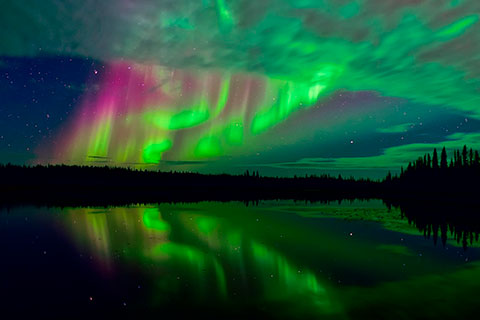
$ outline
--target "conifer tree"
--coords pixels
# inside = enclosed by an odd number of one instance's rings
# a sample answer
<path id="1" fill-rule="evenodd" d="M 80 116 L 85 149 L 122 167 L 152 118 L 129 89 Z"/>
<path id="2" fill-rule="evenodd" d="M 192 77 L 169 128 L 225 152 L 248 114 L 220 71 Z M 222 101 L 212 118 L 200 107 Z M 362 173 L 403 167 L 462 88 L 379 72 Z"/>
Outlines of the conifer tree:
<path id="1" fill-rule="evenodd" d="M 434 148 L 432 162 L 432 168 L 434 169 L 438 169 L 439 165 L 438 164 L 438 157 L 437 153 L 436 148 Z"/>
<path id="2" fill-rule="evenodd" d="M 386 181 L 391 181 L 392 180 L 392 176 L 390 171 L 388 171 L 388 173 L 386 177 Z"/>
<path id="3" fill-rule="evenodd" d="M 441 155 L 440 167 L 443 169 L 446 169 L 447 167 L 447 156 L 446 149 L 447 148 L 443 147 Z"/>

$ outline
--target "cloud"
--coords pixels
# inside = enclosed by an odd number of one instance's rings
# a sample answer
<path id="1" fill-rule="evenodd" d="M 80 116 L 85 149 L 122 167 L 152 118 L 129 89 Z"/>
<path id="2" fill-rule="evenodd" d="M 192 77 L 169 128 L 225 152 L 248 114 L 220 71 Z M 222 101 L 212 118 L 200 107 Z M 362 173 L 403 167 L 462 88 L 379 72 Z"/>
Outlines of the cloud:
<path id="1" fill-rule="evenodd" d="M 210 161 L 160 161 L 160 165 L 177 166 L 183 166 L 198 165 L 202 165 L 210 163 Z"/>
<path id="2" fill-rule="evenodd" d="M 379 128 L 378 127 L 377 132 L 382 133 L 401 133 L 406 132 L 410 129 L 414 127 L 416 125 L 413 123 L 403 123 L 405 124 L 401 124 L 388 127 L 384 128 Z"/>
<path id="3" fill-rule="evenodd" d="M 320 158 L 306 158 L 293 162 L 267 164 L 263 166 L 286 169 L 307 169 L 328 170 L 332 169 L 339 170 L 351 170 L 380 169 L 399 170 L 401 166 L 405 166 L 410 162 L 427 153 L 432 153 L 434 148 L 439 150 L 445 147 L 449 158 L 453 153 L 453 149 L 461 149 L 465 144 L 469 148 L 480 149 L 480 133 L 458 133 L 448 136 L 448 140 L 436 143 L 419 143 L 409 144 L 387 148 L 382 154 L 373 156 L 363 157 Z"/>
<path id="4" fill-rule="evenodd" d="M 203 68 L 260 73 L 272 77 L 316 81 L 324 75 L 326 66 L 335 73 L 335 82 L 329 83 L 329 92 L 341 88 L 352 90 L 374 90 L 384 95 L 402 97 L 432 105 L 444 105 L 480 116 L 478 108 L 480 100 L 480 27 L 479 19 L 480 1 L 468 0 L 456 4 L 446 0 L 405 1 L 391 0 L 359 0 L 347 2 L 338 0 L 279 0 L 261 1 L 239 0 L 205 0 L 201 1 L 179 0 L 82 0 L 59 0 L 27 1 L 3 0 L 0 15 L 0 55 L 17 56 L 35 56 L 40 54 L 89 56 L 101 60 L 126 59 L 178 68 Z"/>

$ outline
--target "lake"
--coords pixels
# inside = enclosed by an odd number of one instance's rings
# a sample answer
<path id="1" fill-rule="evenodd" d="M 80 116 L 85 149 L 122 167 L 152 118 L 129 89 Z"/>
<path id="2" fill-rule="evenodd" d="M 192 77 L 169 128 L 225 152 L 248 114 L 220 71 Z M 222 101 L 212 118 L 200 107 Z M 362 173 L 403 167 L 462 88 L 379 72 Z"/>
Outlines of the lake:
<path id="1" fill-rule="evenodd" d="M 1 293 L 0 306 L 4 314 L 29 315 L 74 318 L 109 316 L 156 317 L 208 316 L 214 318 L 312 318 L 333 319 L 384 318 L 395 319 L 418 318 L 451 318 L 468 315 L 476 310 L 480 275 L 479 251 L 473 238 L 466 249 L 452 232 L 443 232 L 442 241 L 432 232 L 427 232 L 403 217 L 399 209 L 388 209 L 380 200 L 356 201 L 315 204 L 287 201 L 261 202 L 254 206 L 239 202 L 213 202 L 162 204 L 104 208 L 52 208 L 18 207 L 0 210 Z"/>

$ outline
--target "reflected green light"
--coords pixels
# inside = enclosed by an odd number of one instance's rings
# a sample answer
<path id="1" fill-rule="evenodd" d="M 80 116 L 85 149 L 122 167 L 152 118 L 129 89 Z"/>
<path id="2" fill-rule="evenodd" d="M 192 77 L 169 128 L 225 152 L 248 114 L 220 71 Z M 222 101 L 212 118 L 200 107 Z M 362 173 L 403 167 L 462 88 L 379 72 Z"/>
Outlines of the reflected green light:
<path id="1" fill-rule="evenodd" d="M 106 290 L 131 290 L 132 284 L 136 293 L 128 303 L 129 308 L 164 310 L 179 306 L 189 308 L 189 312 L 221 309 L 234 317 L 236 312 L 259 305 L 251 313 L 256 317 L 258 311 L 273 318 L 338 319 L 363 318 L 370 319 L 453 318 L 474 314 L 478 297 L 480 266 L 475 257 L 477 249 L 462 251 L 447 245 L 448 250 L 433 246 L 429 240 L 388 232 L 370 224 L 367 229 L 364 222 L 351 221 L 355 219 L 381 221 L 399 215 L 397 211 L 390 211 L 379 200 L 372 203 L 361 201 L 336 203 L 329 205 L 301 205 L 291 202 L 270 202 L 247 208 L 238 203 L 161 204 L 158 208 L 139 206 L 99 208 L 13 208 L 12 214 L 1 215 L 3 225 L 23 227 L 34 219 L 40 223 L 32 228 L 54 227 L 68 240 L 67 247 L 76 256 L 80 253 L 87 263 L 84 275 L 115 282 L 115 286 Z M 159 220 L 168 224 L 170 232 L 156 232 Z M 335 218 L 312 224 L 312 218 L 322 215 Z M 350 236 L 344 232 L 351 229 L 362 230 Z M 219 245 L 213 247 L 208 244 L 219 241 Z M 32 257 L 38 256 L 38 250 L 33 250 Z M 302 214 L 306 217 L 298 217 L 291 213 Z M 13 274 L 21 278 L 24 274 Z M 12 259 L 17 255 L 14 249 Z"/>
<path id="2" fill-rule="evenodd" d="M 252 252 L 258 266 L 263 274 L 263 281 L 273 282 L 277 285 L 283 287 L 283 292 L 277 291 L 276 287 L 270 284 L 268 287 L 271 291 L 266 292 L 269 299 L 274 299 L 279 296 L 292 294 L 305 296 L 305 298 L 312 299 L 314 303 L 322 312 L 329 313 L 336 311 L 331 302 L 327 294 L 325 287 L 319 283 L 315 275 L 308 270 L 300 270 L 292 266 L 287 259 L 273 250 L 266 247 L 252 240 Z"/>
<path id="3" fill-rule="evenodd" d="M 199 231 L 207 235 L 211 234 L 214 229 L 218 226 L 218 219 L 213 218 L 205 216 L 195 218 Z"/>
<path id="4" fill-rule="evenodd" d="M 144 210 L 143 218 L 143 222 L 146 227 L 150 229 L 154 229 L 158 231 L 170 231 L 170 226 L 168 223 L 161 219 L 161 215 L 160 211 L 156 208 L 148 208 Z"/>
<path id="5" fill-rule="evenodd" d="M 214 262 L 214 266 L 217 284 L 220 295 L 222 298 L 226 298 L 228 293 L 227 288 L 227 284 L 226 279 L 225 272 L 221 264 L 215 259 Z"/>
<path id="6" fill-rule="evenodd" d="M 179 244 L 172 242 L 165 242 L 167 243 L 162 243 L 154 247 L 152 251 L 155 255 L 159 255 L 167 257 L 171 257 L 183 259 L 188 261 L 190 265 L 198 265 L 200 269 L 205 263 L 205 256 L 202 252 L 195 248 L 190 246 Z"/>
<path id="7" fill-rule="evenodd" d="M 196 271 L 195 278 L 197 285 L 202 284 L 207 286 L 205 272 L 207 271 L 211 271 L 215 273 L 215 278 L 217 282 L 217 292 L 222 297 L 227 297 L 227 292 L 225 274 L 222 265 L 218 263 L 215 258 L 206 254 L 192 246 L 185 245 L 171 242 L 166 242 L 158 245 L 153 248 L 152 251 L 153 256 L 169 260 L 172 262 L 178 262 L 180 263 L 179 267 L 185 268 L 185 267 Z"/>

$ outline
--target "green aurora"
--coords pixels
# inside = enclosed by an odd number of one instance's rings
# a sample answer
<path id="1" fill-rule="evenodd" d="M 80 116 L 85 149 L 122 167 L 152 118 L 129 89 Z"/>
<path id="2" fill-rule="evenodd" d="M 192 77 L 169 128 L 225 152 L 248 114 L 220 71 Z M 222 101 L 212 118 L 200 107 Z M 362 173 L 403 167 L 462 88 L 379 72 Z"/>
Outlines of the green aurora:
<path id="1" fill-rule="evenodd" d="M 74 112 L 62 125 L 54 141 L 48 141 L 37 148 L 37 162 L 93 163 L 208 172 L 241 172 L 250 168 L 262 170 L 267 174 L 328 171 L 380 175 L 399 166 L 436 147 L 458 148 L 465 144 L 478 149 L 480 68 L 479 1 L 441 0 L 410 1 L 380 0 L 281 0 L 123 1 L 48 1 L 39 2 L 4 1 L 0 15 L 0 34 L 5 33 L 0 48 L 0 56 L 35 59 L 44 56 L 63 56 L 84 57 L 105 63 L 103 69 L 95 70 L 87 90 Z M 142 80 L 151 85 L 144 90 L 122 95 L 126 90 L 131 92 Z M 119 75 L 119 69 L 127 64 L 133 67 L 132 73 Z M 115 85 L 113 77 L 128 84 Z M 169 97 L 155 95 L 158 90 Z"/>

